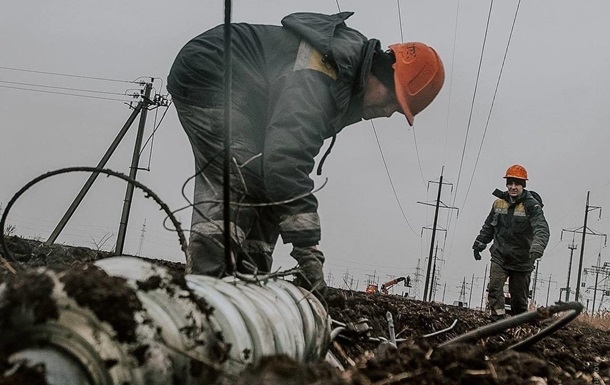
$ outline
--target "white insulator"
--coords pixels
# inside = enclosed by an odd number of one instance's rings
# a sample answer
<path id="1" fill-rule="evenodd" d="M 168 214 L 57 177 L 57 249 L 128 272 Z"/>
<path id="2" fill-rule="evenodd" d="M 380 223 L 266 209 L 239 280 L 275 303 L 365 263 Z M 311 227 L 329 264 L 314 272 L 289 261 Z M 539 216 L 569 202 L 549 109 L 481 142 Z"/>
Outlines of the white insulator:
<path id="1" fill-rule="evenodd" d="M 134 312 L 134 339 L 122 343 L 113 325 L 101 320 L 105 315 L 98 306 L 95 312 L 88 308 L 87 299 L 97 298 L 86 288 L 75 287 L 85 304 L 80 304 L 68 294 L 59 276 L 79 277 L 80 272 L 73 271 L 57 274 L 51 271 L 39 270 L 40 277 L 52 281 L 48 299 L 57 309 L 58 317 L 34 318 L 40 298 L 17 304 L 8 296 L 7 283 L 0 285 L 0 311 L 10 329 L 0 330 L 0 341 L 9 339 L 19 341 L 9 357 L 10 363 L 25 360 L 31 365 L 41 363 L 47 367 L 46 380 L 51 385 L 75 384 L 90 385 L 166 385 L 191 385 L 214 382 L 220 376 L 235 377 L 249 364 L 267 355 L 284 354 L 300 361 L 314 361 L 324 358 L 330 341 L 330 318 L 321 302 L 309 292 L 282 279 L 268 279 L 261 282 L 249 278 L 247 282 L 231 277 L 223 279 L 197 275 L 182 275 L 139 258 L 127 257 L 115 257 L 96 261 L 96 265 L 108 274 L 97 277 L 101 280 L 119 276 L 125 280 L 112 281 L 128 293 L 134 292 L 143 308 Z M 27 283 L 20 298 L 34 298 L 41 293 L 27 295 Z M 39 280 L 38 275 L 28 279 Z"/>
<path id="2" fill-rule="evenodd" d="M 118 341 L 116 332 L 110 324 L 101 320 L 88 308 L 80 305 L 67 294 L 62 283 L 54 272 L 41 269 L 36 272 L 42 277 L 48 277 L 53 283 L 53 290 L 48 295 L 56 306 L 58 317 L 49 317 L 42 322 L 31 317 L 37 311 L 36 302 L 41 299 L 24 300 L 19 307 L 13 307 L 8 316 L 12 321 L 10 330 L 2 330 L 4 343 L 12 340 L 11 346 L 17 350 L 10 353 L 9 362 L 15 364 L 24 360 L 29 365 L 43 363 L 47 369 L 46 380 L 49 385 L 79 384 L 88 385 L 117 385 L 121 384 L 144 385 L 152 384 L 157 385 L 171 383 L 173 374 L 169 354 L 163 345 L 159 344 L 157 332 L 149 323 L 145 313 L 137 311 L 134 315 L 136 323 L 135 342 L 122 342 Z M 147 346 L 146 358 L 138 357 L 133 352 L 140 346 Z M 6 286 L 0 288 L 0 302 L 7 303 Z M 22 295 L 26 298 L 28 288 L 24 286 Z M 0 313 L 9 310 L 0 308 Z"/>
<path id="3" fill-rule="evenodd" d="M 315 296 L 303 289 L 281 279 L 268 279 L 263 282 L 250 283 L 230 277 L 222 279 L 199 275 L 187 275 L 186 279 L 189 287 L 199 296 L 205 299 L 215 310 L 214 317 L 225 321 L 220 323 L 226 343 L 235 343 L 238 348 L 230 352 L 235 363 L 247 356 L 247 359 L 255 361 L 266 355 L 285 354 L 300 361 L 311 361 L 319 359 L 325 355 L 330 339 L 330 319 L 323 306 Z M 244 341 L 253 344 L 244 346 Z"/>
<path id="4" fill-rule="evenodd" d="M 163 336 L 181 349 L 188 349 L 185 345 L 189 339 L 182 336 L 180 344 L 176 335 L 182 335 L 184 329 L 198 330 L 203 334 L 197 339 L 205 341 L 204 346 L 211 347 L 217 331 L 221 334 L 224 344 L 229 347 L 228 358 L 222 365 L 222 370 L 230 375 L 238 374 L 249 364 L 267 355 L 284 354 L 301 361 L 315 361 L 325 356 L 330 340 L 330 319 L 324 307 L 314 295 L 288 281 L 280 279 L 270 279 L 252 284 L 229 276 L 223 279 L 199 275 L 186 275 L 186 284 L 193 294 L 203 299 L 214 310 L 210 316 L 196 324 L 207 326 L 203 328 L 184 327 L 185 311 L 176 309 L 175 298 L 169 298 L 162 290 L 146 291 L 138 290 L 137 294 L 149 313 L 163 328 Z M 152 276 L 160 276 L 167 282 L 169 276 L 165 268 L 137 258 L 127 257 L 114 257 L 95 262 L 110 275 L 123 277 L 133 282 L 145 281 Z M 202 359 L 214 361 L 211 350 L 203 353 Z"/>
<path id="5" fill-rule="evenodd" d="M 136 290 L 136 294 L 149 316 L 160 330 L 163 341 L 171 350 L 175 373 L 181 384 L 189 385 L 201 383 L 201 377 L 207 377 L 206 373 L 193 375 L 190 366 L 193 359 L 202 362 L 204 367 L 211 365 L 217 365 L 225 371 L 229 370 L 229 374 L 236 374 L 244 368 L 234 365 L 222 367 L 218 351 L 224 349 L 224 342 L 220 341 L 216 333 L 222 330 L 214 318 L 206 316 L 193 300 L 187 287 L 180 287 L 174 282 L 174 278 L 165 267 L 153 264 L 145 260 L 139 258 L 119 256 L 99 260 L 95 264 L 104 270 L 108 275 L 121 277 L 127 279 L 129 284 Z M 159 277 L 161 281 L 156 289 L 142 290 L 139 285 L 154 277 Z"/>

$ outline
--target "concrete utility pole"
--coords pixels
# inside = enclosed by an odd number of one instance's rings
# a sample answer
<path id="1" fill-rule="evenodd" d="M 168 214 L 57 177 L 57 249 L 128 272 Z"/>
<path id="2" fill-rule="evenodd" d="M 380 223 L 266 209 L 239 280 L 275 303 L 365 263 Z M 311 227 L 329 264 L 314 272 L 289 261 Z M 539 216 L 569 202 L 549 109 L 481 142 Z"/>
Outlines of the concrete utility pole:
<path id="1" fill-rule="evenodd" d="M 159 95 L 155 95 L 154 101 L 150 99 L 153 78 L 150 83 L 145 82 L 141 84 L 145 87 L 141 92 L 141 99 L 135 107 L 131 106 L 133 111 L 103 156 L 96 166 L 96 168 L 104 168 L 118 146 L 125 136 L 138 115 L 140 115 L 140 120 L 133 153 L 130 171 L 130 178 L 135 179 L 139 161 L 139 157 L 148 108 L 151 105 L 164 106 L 168 106 L 167 100 Z M 89 177 L 46 241 L 44 245 L 52 245 L 59 236 L 90 189 L 100 173 L 95 171 Z M 123 207 L 121 222 L 115 250 L 116 255 L 122 253 L 124 239 L 134 186 L 129 182 Z"/>
<path id="2" fill-rule="evenodd" d="M 581 275 L 583 270 L 583 265 L 584 254 L 586 235 L 604 236 L 605 240 L 604 241 L 604 247 L 607 242 L 607 234 L 597 233 L 593 231 L 587 227 L 588 215 L 589 212 L 599 209 L 600 210 L 599 217 L 601 220 L 601 207 L 595 206 L 590 206 L 589 203 L 590 191 L 588 191 L 586 201 L 584 216 L 584 223 L 582 227 L 577 229 L 569 230 L 562 230 L 562 237 L 564 231 L 571 232 L 575 233 L 581 230 L 582 232 L 582 236 L 580 254 L 578 269 L 576 289 L 575 296 L 575 300 L 580 302 Z"/>
<path id="3" fill-rule="evenodd" d="M 432 290 L 430 290 L 430 297 L 428 292 L 429 288 L 432 265 L 432 261 L 435 241 L 439 210 L 442 203 L 443 208 L 454 209 L 458 208 L 447 206 L 441 202 L 441 194 L 443 183 L 443 174 L 444 168 L 443 166 L 441 173 L 438 184 L 439 185 L 438 189 L 437 198 L 434 205 L 435 207 L 435 212 L 433 224 L 428 261 L 424 290 L 423 301 L 429 301 L 432 296 L 431 294 Z M 422 204 L 430 205 L 432 204 L 421 202 L 416 202 Z M 436 183 L 431 181 L 428 183 L 428 187 L 432 183 Z"/>

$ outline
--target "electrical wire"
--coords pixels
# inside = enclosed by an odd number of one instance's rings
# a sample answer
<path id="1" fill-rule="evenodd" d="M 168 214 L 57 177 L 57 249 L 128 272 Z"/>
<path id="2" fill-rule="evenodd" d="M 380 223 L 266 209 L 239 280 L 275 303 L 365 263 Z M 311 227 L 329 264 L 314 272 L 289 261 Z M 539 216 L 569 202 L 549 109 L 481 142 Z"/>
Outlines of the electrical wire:
<path id="1" fill-rule="evenodd" d="M 493 0 L 491 0 L 487 20 L 485 32 L 478 66 L 475 84 L 470 109 L 466 132 L 460 162 L 456 184 L 456 193 L 453 204 L 454 206 L 457 196 L 457 192 L 459 188 L 465 153 L 468 140 L 469 133 L 471 126 L 473 110 L 474 110 L 474 104 L 476 99 L 482 64 L 482 62 L 485 50 L 489 27 L 493 6 Z"/>
<path id="2" fill-rule="evenodd" d="M 88 95 L 69 93 L 65 92 L 51 91 L 35 89 L 26 88 L 0 85 L 0 88 L 14 89 L 19 90 L 30 91 L 50 94 L 54 94 L 68 96 L 80 97 L 85 98 L 105 100 L 120 101 L 126 103 L 130 101 L 126 99 L 111 98 L 107 97 L 103 97 Z"/>
<path id="3" fill-rule="evenodd" d="M 43 74 L 50 75 L 67 77 L 94 80 L 114 82 L 131 83 L 138 83 L 134 81 L 130 81 L 114 79 L 97 77 L 77 75 L 69 74 L 44 71 L 31 70 L 19 68 L 0 66 L 0 70 L 6 70 L 22 72 L 31 73 Z"/>
<path id="4" fill-rule="evenodd" d="M 401 38 L 401 42 L 405 43 L 404 42 L 403 27 L 402 21 L 402 18 L 399 0 L 397 0 L 398 15 L 399 21 L 400 34 Z"/>
<path id="5" fill-rule="evenodd" d="M 510 33 L 508 36 L 508 41 L 506 44 L 506 48 L 504 51 L 504 57 L 502 60 L 502 65 L 500 68 L 500 72 L 498 75 L 498 79 L 496 82 L 496 86 L 487 117 L 487 121 L 485 123 L 485 129 L 483 132 L 483 136 L 481 139 L 481 143 L 479 146 L 479 150 L 477 153 L 477 158 L 474 165 L 470 179 L 462 207 L 466 206 L 466 202 L 468 199 L 468 195 L 470 192 L 470 188 L 479 163 L 479 158 L 481 155 L 481 151 L 483 148 L 483 144 L 485 141 L 485 136 L 489 127 L 489 123 L 498 92 L 498 88 L 500 87 L 500 80 L 502 77 L 502 73 L 504 70 L 504 66 L 506 63 L 506 59 L 515 28 L 515 25 L 517 21 L 517 17 L 519 13 L 519 8 L 521 4 L 521 0 L 519 0 L 513 19 L 513 23 L 510 29 Z"/>
<path id="6" fill-rule="evenodd" d="M 418 235 L 414 230 L 409 222 L 402 206 L 398 197 L 397 192 L 393 183 L 392 178 L 387 165 L 381 146 L 373 120 L 371 120 L 371 123 L 376 140 L 385 169 L 394 195 L 397 203 L 402 214 L 410 230 L 417 236 Z"/>
<path id="7" fill-rule="evenodd" d="M 67 87 L 63 87 L 46 85 L 31 83 L 26 83 L 0 80 L 0 83 L 33 87 L 47 88 L 54 89 L 81 92 L 96 93 L 100 94 L 113 95 L 126 96 L 126 93 L 111 92 L 86 89 L 73 88 Z"/>

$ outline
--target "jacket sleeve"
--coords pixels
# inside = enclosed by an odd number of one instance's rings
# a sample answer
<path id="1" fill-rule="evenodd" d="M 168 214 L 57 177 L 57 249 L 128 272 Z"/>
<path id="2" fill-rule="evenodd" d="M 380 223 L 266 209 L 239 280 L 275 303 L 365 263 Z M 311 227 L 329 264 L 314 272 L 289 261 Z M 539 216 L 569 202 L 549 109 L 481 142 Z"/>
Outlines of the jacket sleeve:
<path id="1" fill-rule="evenodd" d="M 493 224 L 495 213 L 493 205 L 492 208 L 485 221 L 476 240 L 482 243 L 487 244 L 493 240 L 495 230 Z"/>
<path id="2" fill-rule="evenodd" d="M 534 252 L 538 253 L 542 255 L 548 243 L 550 235 L 549 227 L 544 215 L 542 208 L 539 204 L 535 204 L 531 207 L 529 216 L 530 218 L 530 224 L 532 228 L 533 234 L 533 238 L 532 243 L 530 248 L 530 252 Z"/>
<path id="3" fill-rule="evenodd" d="M 329 122 L 335 111 L 334 103 L 329 90 L 333 78 L 321 72 L 312 70 L 300 70 L 286 74 L 271 86 L 272 91 L 266 139 L 263 153 L 265 186 L 269 199 L 274 202 L 289 201 L 276 206 L 280 222 L 280 233 L 284 242 L 300 246 L 316 245 L 321 238 L 320 223 L 317 211 L 318 202 L 311 192 L 314 186 L 313 180 L 309 176 L 315 165 L 315 156 L 319 153 L 325 138 L 332 135 Z"/>

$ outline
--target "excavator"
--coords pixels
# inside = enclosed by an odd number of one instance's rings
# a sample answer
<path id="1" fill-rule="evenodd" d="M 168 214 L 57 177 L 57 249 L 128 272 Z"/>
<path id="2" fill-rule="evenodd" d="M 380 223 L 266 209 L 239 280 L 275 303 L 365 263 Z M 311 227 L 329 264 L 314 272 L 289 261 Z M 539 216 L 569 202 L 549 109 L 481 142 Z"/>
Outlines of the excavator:
<path id="1" fill-rule="evenodd" d="M 411 280 L 410 275 L 406 277 L 399 277 L 386 282 L 381 285 L 381 290 L 379 290 L 378 285 L 373 283 L 368 285 L 366 289 L 366 294 L 371 294 L 376 293 L 380 291 L 384 294 L 388 294 L 390 288 L 397 284 L 401 282 L 405 282 L 404 285 L 406 287 L 411 287 Z"/>

